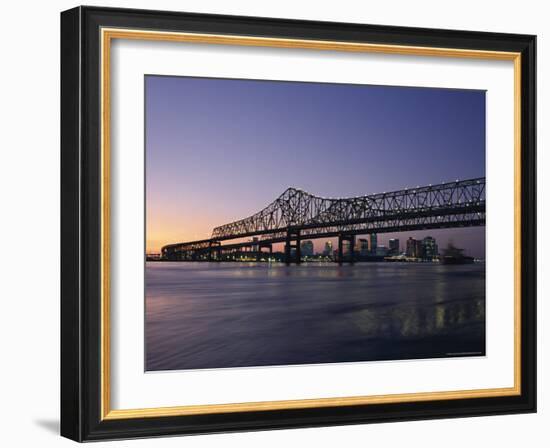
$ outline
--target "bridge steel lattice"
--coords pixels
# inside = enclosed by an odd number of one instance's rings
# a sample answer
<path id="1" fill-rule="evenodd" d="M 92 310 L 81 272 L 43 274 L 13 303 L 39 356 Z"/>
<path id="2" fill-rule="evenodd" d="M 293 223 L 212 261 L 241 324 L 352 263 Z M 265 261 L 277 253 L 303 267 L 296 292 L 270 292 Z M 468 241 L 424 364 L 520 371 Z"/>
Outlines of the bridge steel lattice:
<path id="1" fill-rule="evenodd" d="M 300 263 L 300 240 L 338 236 L 340 260 L 341 262 L 343 242 L 349 242 L 352 260 L 355 235 L 485 225 L 485 178 L 471 179 L 348 198 L 326 198 L 313 195 L 300 189 L 291 187 L 265 208 L 251 216 L 214 228 L 209 239 L 172 244 L 162 247 L 162 258 L 169 260 L 195 260 L 206 255 L 208 259 L 219 259 L 221 251 L 255 247 L 260 251 L 266 247 L 271 251 L 274 243 L 285 243 L 285 261 Z M 241 241 L 222 245 L 222 241 L 238 240 L 257 236 L 253 241 Z"/>

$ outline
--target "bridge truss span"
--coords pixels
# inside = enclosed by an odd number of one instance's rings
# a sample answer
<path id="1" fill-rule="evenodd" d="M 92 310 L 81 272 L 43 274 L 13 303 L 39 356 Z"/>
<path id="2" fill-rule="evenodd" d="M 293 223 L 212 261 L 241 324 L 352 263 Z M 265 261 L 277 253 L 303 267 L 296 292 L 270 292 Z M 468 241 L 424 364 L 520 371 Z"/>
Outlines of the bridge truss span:
<path id="1" fill-rule="evenodd" d="M 211 239 L 216 240 L 232 239 L 276 232 L 290 227 L 299 228 L 331 227 L 335 225 L 358 224 L 399 217 L 414 217 L 424 215 L 446 215 L 477 210 L 485 211 L 485 178 L 480 178 L 381 193 L 349 198 L 324 198 L 312 195 L 300 189 L 289 188 L 273 202 L 261 211 L 244 219 L 214 228 Z"/>
<path id="2" fill-rule="evenodd" d="M 291 187 L 261 211 L 243 219 L 219 226 L 214 228 L 210 239 L 172 244 L 162 248 L 162 257 L 169 259 L 188 259 L 191 254 L 224 250 L 229 247 L 243 247 L 252 245 L 268 247 L 273 243 L 285 242 L 287 251 L 295 241 L 298 248 L 300 239 L 306 238 L 310 239 L 335 236 L 347 238 L 359 234 L 396 232 L 415 230 L 473 226 L 485 225 L 485 197 L 486 185 L 485 178 L 471 179 L 348 198 L 325 198 L 313 195 L 303 190 Z M 222 241 L 236 240 L 258 236 L 252 241 L 221 245 Z"/>

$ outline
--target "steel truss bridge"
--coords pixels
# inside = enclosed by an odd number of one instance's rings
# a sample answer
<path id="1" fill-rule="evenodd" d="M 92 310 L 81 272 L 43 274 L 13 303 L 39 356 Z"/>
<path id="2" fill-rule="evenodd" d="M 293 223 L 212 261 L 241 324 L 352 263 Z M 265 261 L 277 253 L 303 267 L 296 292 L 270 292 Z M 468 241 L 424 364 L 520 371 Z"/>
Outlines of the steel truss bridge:
<path id="1" fill-rule="evenodd" d="M 285 243 L 285 263 L 301 263 L 300 244 L 301 240 L 332 237 L 338 237 L 338 262 L 343 263 L 343 246 L 345 242 L 349 243 L 348 258 L 352 263 L 354 256 L 355 236 L 359 235 L 433 229 L 479 226 L 485 225 L 485 177 L 401 190 L 348 198 L 325 198 L 313 195 L 300 189 L 291 187 L 265 208 L 251 216 L 214 228 L 209 239 L 172 244 L 162 247 L 161 257 L 166 260 L 190 261 L 205 260 L 221 260 L 223 254 L 249 250 L 258 253 L 267 248 L 271 254 L 273 243 Z"/>

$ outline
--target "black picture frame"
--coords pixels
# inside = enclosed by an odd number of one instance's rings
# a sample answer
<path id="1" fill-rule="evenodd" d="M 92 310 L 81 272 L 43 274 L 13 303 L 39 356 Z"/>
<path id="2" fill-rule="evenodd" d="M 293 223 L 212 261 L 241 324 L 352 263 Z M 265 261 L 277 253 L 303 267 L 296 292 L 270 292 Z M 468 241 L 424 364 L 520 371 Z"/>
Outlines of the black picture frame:
<path id="1" fill-rule="evenodd" d="M 79 441 L 305 427 L 536 412 L 536 62 L 536 36 L 525 35 L 291 20 L 93 7 L 78 7 L 61 13 L 61 342 L 61 435 Z M 101 27 L 140 29 L 327 41 L 358 42 L 410 46 L 515 52 L 521 53 L 521 309 L 521 394 L 512 396 L 327 407 L 107 420 L 101 418 L 101 264 L 100 105 L 100 31 Z"/>

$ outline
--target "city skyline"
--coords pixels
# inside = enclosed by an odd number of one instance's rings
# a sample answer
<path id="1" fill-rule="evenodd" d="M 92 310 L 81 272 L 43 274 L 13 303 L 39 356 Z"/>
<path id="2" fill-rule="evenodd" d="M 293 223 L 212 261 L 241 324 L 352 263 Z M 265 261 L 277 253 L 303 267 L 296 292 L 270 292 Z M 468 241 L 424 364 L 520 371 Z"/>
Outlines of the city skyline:
<path id="1" fill-rule="evenodd" d="M 410 232 L 393 233 L 394 237 L 381 239 L 381 234 L 374 234 L 356 235 L 355 246 L 355 252 L 364 254 L 386 256 L 406 255 L 410 257 L 418 257 L 418 254 L 410 254 L 409 242 L 424 244 L 428 241 L 433 244 L 428 253 L 423 255 L 432 258 L 443 253 L 447 249 L 449 244 L 456 248 L 458 247 L 453 239 L 446 240 L 444 244 L 440 244 L 440 240 L 432 235 L 437 235 L 438 229 L 433 229 L 413 232 L 415 236 L 411 236 Z M 300 243 L 302 256 L 331 256 L 338 251 L 337 238 L 324 238 L 312 239 L 304 238 Z M 284 247 L 283 243 L 273 244 L 274 252 L 283 253 Z M 252 245 L 252 252 L 257 251 L 257 246 Z M 256 237 L 250 241 L 258 241 Z M 349 246 L 344 249 L 347 253 Z M 375 241 L 373 248 L 373 236 Z M 418 251 L 415 247 L 413 251 Z M 381 248 L 381 252 L 376 250 Z"/>
<path id="2" fill-rule="evenodd" d="M 378 247 L 391 251 L 391 241 L 397 241 L 399 245 L 396 250 L 401 254 L 407 252 L 407 240 L 412 239 L 417 241 L 421 241 L 425 238 L 431 238 L 436 240 L 441 253 L 449 244 L 462 249 L 461 244 L 461 233 L 467 234 L 472 228 L 455 229 L 457 234 L 449 234 L 448 229 L 434 229 L 404 232 L 389 233 L 359 234 L 356 235 L 356 244 L 358 247 L 360 240 L 367 240 L 370 248 L 370 236 L 375 235 Z M 313 245 L 313 255 L 324 255 L 327 242 L 330 242 L 332 246 L 332 251 L 337 251 L 338 245 L 336 237 L 330 238 L 321 238 L 311 239 L 307 237 L 301 240 L 301 244 L 310 243 Z M 284 243 L 276 243 L 272 245 L 274 252 L 282 253 L 284 250 Z M 472 255 L 478 258 L 484 258 L 484 251 L 472 251 L 471 254 L 468 250 L 466 255 Z M 246 240 L 253 242 L 255 238 L 250 238 Z M 302 254 L 304 254 L 303 247 Z"/>
<path id="3" fill-rule="evenodd" d="M 329 197 L 349 197 L 485 175 L 485 92 L 444 89 L 194 78 L 146 76 L 146 252 L 158 252 L 163 244 L 208 238 L 213 227 L 251 215 L 265 206 L 290 185 L 300 187 L 319 195 Z M 417 235 L 438 234 L 442 248 L 449 239 L 475 256 L 483 258 L 485 250 L 485 228 L 472 228 L 379 234 L 380 241 Z M 326 239 L 314 240 L 315 251 L 321 251 Z"/>

